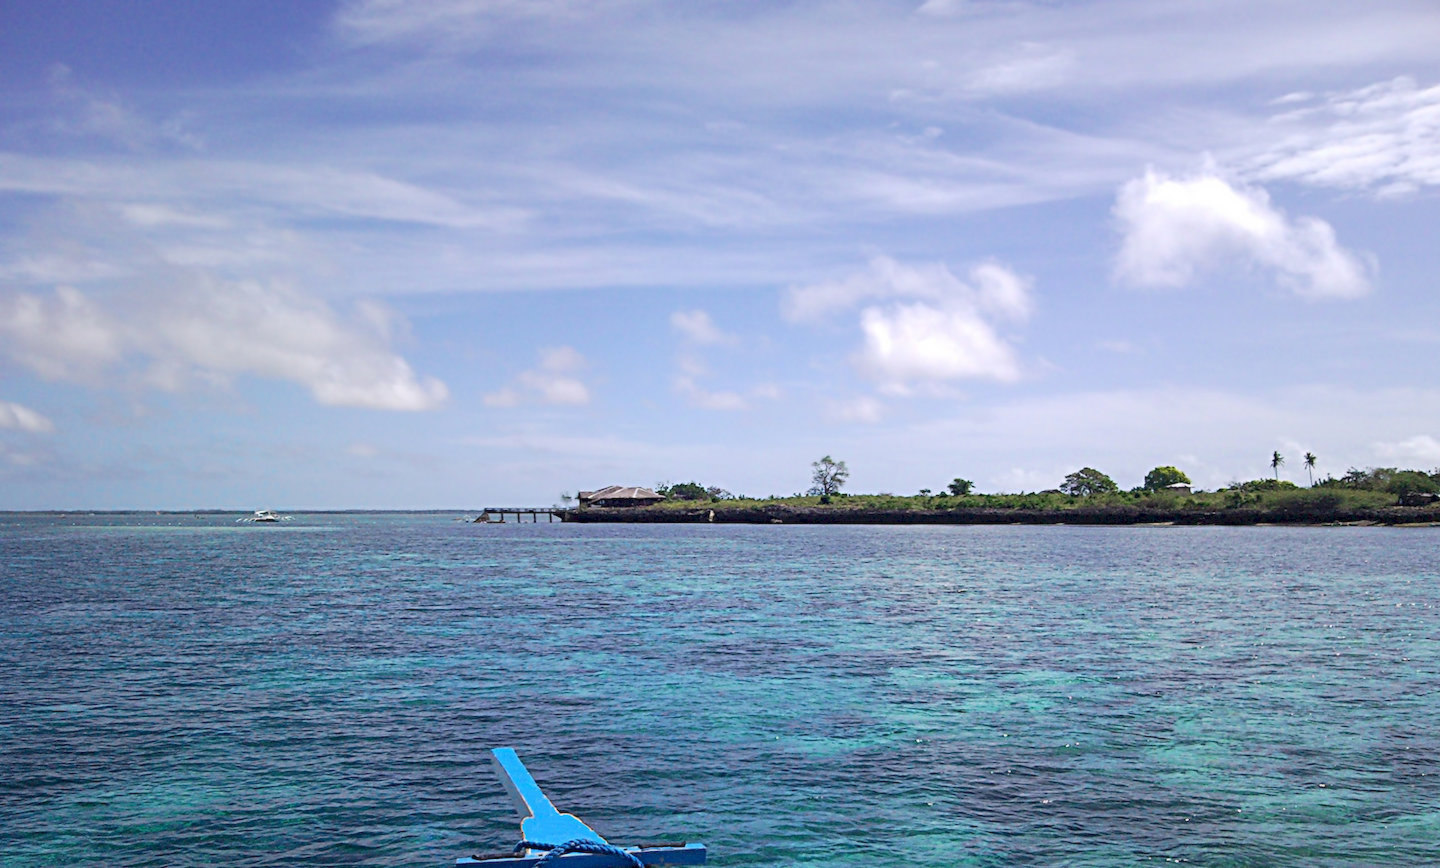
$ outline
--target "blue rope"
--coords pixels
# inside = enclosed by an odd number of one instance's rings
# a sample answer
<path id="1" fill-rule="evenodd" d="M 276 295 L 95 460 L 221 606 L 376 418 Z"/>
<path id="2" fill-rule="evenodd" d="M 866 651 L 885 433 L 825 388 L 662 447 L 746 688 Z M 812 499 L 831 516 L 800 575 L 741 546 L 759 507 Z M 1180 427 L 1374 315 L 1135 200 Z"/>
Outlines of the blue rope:
<path id="1" fill-rule="evenodd" d="M 583 852 L 595 854 L 608 854 L 618 856 L 635 868 L 646 868 L 645 864 L 635 855 L 616 846 L 587 839 L 577 839 L 558 845 L 554 845 L 521 840 L 515 847 L 515 855 L 519 855 L 525 850 L 549 850 L 536 864 L 536 868 L 542 865 L 547 865 L 567 852 Z"/>

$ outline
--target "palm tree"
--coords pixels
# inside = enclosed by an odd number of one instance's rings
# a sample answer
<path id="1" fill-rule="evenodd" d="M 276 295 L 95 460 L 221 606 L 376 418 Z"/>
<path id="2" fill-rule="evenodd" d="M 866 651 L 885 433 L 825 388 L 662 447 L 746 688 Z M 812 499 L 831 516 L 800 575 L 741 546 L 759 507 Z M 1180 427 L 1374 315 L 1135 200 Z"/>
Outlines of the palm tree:
<path id="1" fill-rule="evenodd" d="M 1304 456 L 1304 465 L 1309 476 L 1311 488 L 1314 484 L 1313 479 L 1313 470 L 1316 464 L 1317 458 L 1312 452 L 1307 452 Z"/>
<path id="2" fill-rule="evenodd" d="M 1283 465 L 1285 460 L 1278 450 L 1273 452 L 1271 461 L 1270 463 L 1276 479 L 1278 482 L 1278 468 Z"/>

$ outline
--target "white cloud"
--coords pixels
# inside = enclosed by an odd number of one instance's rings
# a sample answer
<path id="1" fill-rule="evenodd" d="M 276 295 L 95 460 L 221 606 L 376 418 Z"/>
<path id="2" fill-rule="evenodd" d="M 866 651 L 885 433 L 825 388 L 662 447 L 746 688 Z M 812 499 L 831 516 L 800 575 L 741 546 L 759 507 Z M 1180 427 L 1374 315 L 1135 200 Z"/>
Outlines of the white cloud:
<path id="1" fill-rule="evenodd" d="M 782 314 L 794 322 L 816 322 L 874 299 L 887 303 L 867 305 L 858 315 L 863 347 L 853 359 L 858 369 L 888 391 L 905 395 L 916 382 L 933 384 L 960 379 L 990 379 L 1007 382 L 1019 379 L 1022 369 L 1012 346 L 996 329 L 999 322 L 1024 322 L 1033 308 L 1029 282 L 998 263 L 986 262 L 971 269 L 968 283 L 958 279 L 942 264 L 909 267 L 886 257 L 876 257 L 867 270 L 836 281 L 790 289 L 782 303 Z"/>
<path id="2" fill-rule="evenodd" d="M 859 396 L 847 401 L 840 401 L 829 403 L 827 416 L 833 420 L 871 424 L 878 423 L 883 418 L 885 406 L 882 402 L 871 396 Z"/>
<path id="3" fill-rule="evenodd" d="M 368 169 L 347 169 L 323 164 L 301 165 L 202 159 L 171 161 L 144 159 L 79 161 L 53 157 L 0 152 L 0 190 L 102 200 L 122 200 L 125 216 L 140 225 L 177 224 L 176 217 L 201 204 L 241 209 L 258 205 L 298 220 L 317 216 L 382 220 L 460 229 L 510 230 L 521 224 L 529 214 L 520 209 L 473 207 L 448 194 Z M 220 217 L 200 218 L 213 224 Z M 146 210 L 146 205 L 171 211 Z M 191 219 L 187 226 L 202 226 Z"/>
<path id="4" fill-rule="evenodd" d="M 1271 126 L 1292 132 L 1249 160 L 1250 171 L 1257 179 L 1296 181 L 1315 186 L 1348 189 L 1370 189 L 1390 195 L 1412 192 L 1423 187 L 1440 186 L 1440 85 L 1420 89 L 1412 78 L 1404 77 L 1358 89 L 1331 94 L 1320 100 L 1308 94 L 1294 94 L 1285 100 L 1286 112 L 1271 120 Z"/>
<path id="5" fill-rule="evenodd" d="M 1020 377 L 1019 365 L 1012 349 L 972 307 L 941 308 L 918 302 L 881 308 L 874 307 L 863 310 L 860 321 L 865 343 L 856 361 L 862 371 L 882 383 L 899 385 L 912 382 L 979 378 L 1013 381 Z"/>
<path id="6" fill-rule="evenodd" d="M 0 401 L 0 429 L 15 429 L 32 433 L 48 433 L 54 431 L 54 425 L 50 420 L 41 414 L 25 406 L 10 402 Z"/>
<path id="7" fill-rule="evenodd" d="M 428 410 L 443 404 L 449 392 L 440 380 L 417 377 L 407 362 L 387 348 L 388 335 L 377 332 L 375 308 L 367 307 L 357 322 L 345 322 L 323 302 L 278 284 L 218 281 L 201 275 L 163 287 L 149 289 L 145 295 L 112 298 L 107 308 L 74 288 L 60 287 L 51 298 L 22 293 L 0 298 L 0 335 L 6 336 L 3 352 L 46 378 L 91 381 L 130 358 L 149 361 L 146 382 L 160 388 L 179 389 L 194 379 L 222 380 L 232 375 L 252 375 L 295 382 L 306 387 L 320 404 L 390 410 Z"/>
<path id="8" fill-rule="evenodd" d="M 1176 178 L 1152 169 L 1121 187 L 1113 211 L 1124 237 L 1115 268 L 1118 279 L 1138 286 L 1177 287 L 1191 283 L 1203 272 L 1234 264 L 1257 266 L 1272 273 L 1281 285 L 1306 298 L 1352 298 L 1371 292 L 1370 267 L 1358 256 L 1338 245 L 1331 225 L 1313 217 L 1290 218 L 1272 204 L 1267 193 L 1261 188 L 1238 186 L 1209 171 L 1189 178 Z"/>
<path id="9" fill-rule="evenodd" d="M 586 405 L 592 400 L 588 388 L 577 374 L 588 366 L 583 354 L 568 345 L 540 349 L 540 363 L 536 368 L 522 372 L 516 377 L 515 384 L 483 396 L 484 403 L 488 406 L 500 408 L 514 407 L 524 403 L 537 403 L 553 405 Z"/>
<path id="10" fill-rule="evenodd" d="M 133 150 L 145 149 L 160 145 L 181 145 L 191 149 L 199 148 L 202 143 L 177 119 L 157 124 L 139 115 L 113 96 L 102 96 L 78 84 L 71 69 L 63 64 L 56 64 L 48 71 L 51 89 L 65 113 L 50 124 L 51 130 L 65 135 L 92 137 L 109 141 Z"/>
<path id="11" fill-rule="evenodd" d="M 749 404 L 742 394 L 731 391 L 709 391 L 698 385 L 692 376 L 680 375 L 674 379 L 676 391 L 688 398 L 693 405 L 704 409 L 722 411 L 741 411 L 749 408 Z"/>
<path id="12" fill-rule="evenodd" d="M 736 337 L 719 329 L 706 311 L 698 309 L 690 311 L 676 311 L 671 314 L 670 321 L 672 328 L 695 344 L 702 345 L 715 345 L 732 344 L 738 341 Z"/>
<path id="13" fill-rule="evenodd" d="M 674 389 L 694 406 L 709 410 L 724 411 L 741 411 L 751 409 L 754 401 L 773 401 L 782 398 L 783 392 L 778 385 L 771 383 L 763 383 L 751 388 L 744 393 L 732 390 L 710 390 L 700 384 L 699 379 L 709 375 L 709 371 L 699 359 L 682 355 L 678 360 L 680 371 L 673 379 Z"/>
<path id="14" fill-rule="evenodd" d="M 966 83 L 967 89 L 977 94 L 1000 95 L 1048 89 L 1063 84 L 1072 74 L 1077 61 L 1073 52 L 1031 42 L 1022 42 L 1003 57 L 972 73 Z"/>
<path id="15" fill-rule="evenodd" d="M 999 263 L 988 261 L 971 268 L 969 284 L 957 279 L 945 264 L 904 265 L 888 257 L 873 257 L 867 269 L 838 280 L 790 288 L 782 300 L 782 314 L 791 322 L 819 322 L 834 314 L 849 310 L 868 300 L 901 298 L 918 299 L 948 304 L 961 303 L 1004 319 L 1021 321 L 1029 316 L 1033 306 L 1029 291 L 1029 282 Z"/>
<path id="16" fill-rule="evenodd" d="M 337 24 L 344 35 L 360 44 L 417 39 L 464 44 L 476 35 L 507 19 L 554 21 L 577 16 L 607 4 L 572 0 L 417 0 L 355 0 L 346 5 L 337 17 Z"/>
<path id="17" fill-rule="evenodd" d="M 1409 436 L 1432 425 L 1440 390 L 1404 388 L 1348 388 L 1292 385 L 1253 394 L 1206 388 L 1162 387 L 1019 396 L 1005 403 L 966 407 L 965 413 L 886 431 L 866 450 L 850 449 L 845 456 L 856 469 L 905 453 L 916 467 L 954 466 L 958 454 L 964 461 L 952 474 L 975 479 L 980 490 L 1035 490 L 1056 487 L 1067 473 L 1086 465 L 1098 468 L 1126 487 L 1140 484 L 1147 470 L 1160 465 L 1178 465 L 1199 485 L 1210 490 L 1232 481 L 1270 477 L 1270 453 L 1278 448 L 1287 460 L 1279 477 L 1302 483 L 1308 480 L 1301 458 L 1306 450 L 1318 455 L 1319 476 L 1374 464 L 1431 467 L 1432 435 Z M 1392 439 L 1385 432 L 1408 432 Z M 929 484 L 922 479 L 903 484 Z"/>
<path id="18" fill-rule="evenodd" d="M 1419 462 L 1433 466 L 1440 465 L 1440 441 L 1429 435 L 1418 435 L 1396 442 L 1384 442 L 1375 444 L 1375 451 L 1381 458 L 1391 461 L 1406 461 Z"/>
<path id="19" fill-rule="evenodd" d="M 93 381 L 103 370 L 121 358 L 125 341 L 122 324 L 79 291 L 70 287 L 59 287 L 51 298 L 19 293 L 0 297 L 0 334 L 5 337 L 3 349 L 11 358 L 47 379 Z"/>

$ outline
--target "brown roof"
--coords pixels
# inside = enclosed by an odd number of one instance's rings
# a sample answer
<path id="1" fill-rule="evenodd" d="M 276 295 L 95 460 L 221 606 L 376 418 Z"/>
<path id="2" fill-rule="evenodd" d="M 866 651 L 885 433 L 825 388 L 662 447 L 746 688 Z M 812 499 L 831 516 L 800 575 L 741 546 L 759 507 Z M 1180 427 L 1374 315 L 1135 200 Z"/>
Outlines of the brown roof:
<path id="1" fill-rule="evenodd" d="M 612 485 L 593 491 L 581 491 L 578 496 L 580 500 L 588 501 L 609 500 L 613 499 L 646 500 L 663 500 L 664 496 L 650 489 L 641 487 L 625 487 Z"/>

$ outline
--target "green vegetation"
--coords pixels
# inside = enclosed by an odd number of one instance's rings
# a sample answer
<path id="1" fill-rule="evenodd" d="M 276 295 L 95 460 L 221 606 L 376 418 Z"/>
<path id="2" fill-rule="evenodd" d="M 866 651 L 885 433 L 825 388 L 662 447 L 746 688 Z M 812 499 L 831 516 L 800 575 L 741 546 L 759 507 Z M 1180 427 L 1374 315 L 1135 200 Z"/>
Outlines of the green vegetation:
<path id="1" fill-rule="evenodd" d="M 927 489 L 914 496 L 845 493 L 840 490 L 850 476 L 846 463 L 826 456 L 812 464 L 812 489 L 789 497 L 749 498 L 692 482 L 656 486 L 668 501 L 643 511 L 657 521 L 935 521 L 1137 523 L 1152 521 L 1183 523 L 1323 523 L 1341 521 L 1440 521 L 1440 502 L 1431 502 L 1426 496 L 1440 492 L 1440 468 L 1430 472 L 1389 468 L 1350 469 L 1342 478 L 1326 477 L 1307 489 L 1274 477 L 1234 482 L 1218 491 L 1173 492 L 1168 485 L 1191 480 L 1174 466 L 1157 467 L 1147 474 L 1144 486 L 1123 492 L 1108 475 L 1088 466 L 1067 476 L 1059 488 L 1043 492 L 975 494 L 972 481 L 957 477 L 938 495 Z"/>
<path id="2" fill-rule="evenodd" d="M 1059 489 L 1062 493 L 1082 497 L 1088 497 L 1118 492 L 1118 486 L 1109 476 L 1093 468 L 1086 467 L 1067 476 Z"/>
<path id="3" fill-rule="evenodd" d="M 844 461 L 836 461 L 827 455 L 812 464 L 812 487 L 809 494 L 818 495 L 822 498 L 822 502 L 829 503 L 832 496 L 838 493 L 848 479 L 849 475 L 848 467 Z"/>
<path id="4" fill-rule="evenodd" d="M 696 482 L 692 481 L 684 483 L 658 483 L 654 490 L 671 501 L 691 502 L 702 501 L 716 502 L 732 498 L 731 493 L 724 489 L 716 486 L 702 486 Z"/>
<path id="5" fill-rule="evenodd" d="M 1143 485 L 1144 489 L 1152 491 L 1161 490 L 1175 484 L 1183 484 L 1188 485 L 1192 482 L 1187 475 L 1174 466 L 1158 466 L 1147 473 Z"/>
<path id="6" fill-rule="evenodd" d="M 1385 492 L 1399 496 L 1418 493 L 1430 494 L 1440 492 L 1440 467 L 1428 473 L 1415 470 L 1402 470 L 1392 467 L 1361 469 L 1351 468 L 1341 479 L 1327 478 L 1315 484 L 1317 488 L 1335 488 L 1364 491 Z"/>

